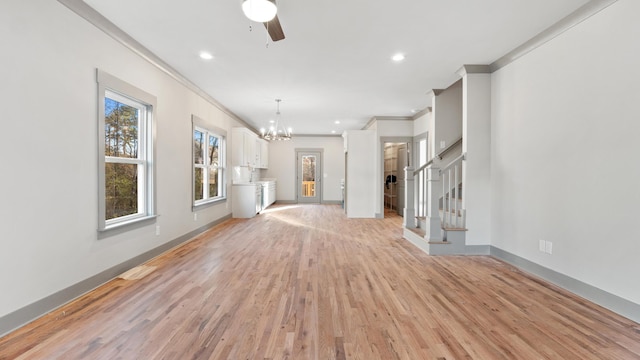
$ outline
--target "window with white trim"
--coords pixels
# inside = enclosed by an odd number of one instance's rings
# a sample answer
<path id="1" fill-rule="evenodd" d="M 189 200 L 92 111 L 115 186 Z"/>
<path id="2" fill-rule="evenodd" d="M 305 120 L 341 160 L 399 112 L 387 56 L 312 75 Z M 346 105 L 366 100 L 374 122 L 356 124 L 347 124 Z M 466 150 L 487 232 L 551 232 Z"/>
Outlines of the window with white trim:
<path id="1" fill-rule="evenodd" d="M 226 188 L 225 183 L 226 161 L 225 155 L 226 145 L 226 133 L 224 130 L 205 126 L 203 121 L 194 116 L 193 118 L 193 205 L 198 206 L 226 199 Z"/>
<path id="2" fill-rule="evenodd" d="M 153 111 L 156 101 L 154 97 L 98 69 L 99 102 L 99 192 L 99 230 L 103 231 L 155 217 L 154 172 L 153 165 L 154 143 Z"/>

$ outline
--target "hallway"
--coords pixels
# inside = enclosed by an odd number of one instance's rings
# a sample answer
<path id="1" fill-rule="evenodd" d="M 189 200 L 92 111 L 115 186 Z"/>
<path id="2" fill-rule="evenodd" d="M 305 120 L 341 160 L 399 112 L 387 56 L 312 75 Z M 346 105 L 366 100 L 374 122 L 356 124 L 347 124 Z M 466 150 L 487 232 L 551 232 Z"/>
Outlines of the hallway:
<path id="1" fill-rule="evenodd" d="M 190 242 L 148 262 L 139 274 L 130 273 L 129 280 L 118 278 L 71 303 L 0 339 L 0 359 L 371 359 L 640 359 L 640 325 L 489 257 L 429 257 L 402 238 L 401 217 L 386 212 L 384 219 L 347 219 L 338 205 L 282 205 L 271 207 L 253 219 L 232 219 L 196 237 Z"/>

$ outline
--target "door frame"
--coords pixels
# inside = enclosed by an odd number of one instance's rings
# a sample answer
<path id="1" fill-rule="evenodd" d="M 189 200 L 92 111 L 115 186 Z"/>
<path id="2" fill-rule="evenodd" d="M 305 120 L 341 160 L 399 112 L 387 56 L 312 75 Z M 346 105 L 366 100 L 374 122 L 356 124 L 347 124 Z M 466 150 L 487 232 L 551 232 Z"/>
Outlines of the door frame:
<path id="1" fill-rule="evenodd" d="M 323 201 L 323 178 L 324 148 L 295 148 L 295 173 L 294 177 L 296 186 L 296 203 L 314 203 L 321 204 Z M 300 199 L 301 190 L 301 186 L 302 182 L 299 178 L 300 170 L 300 165 L 299 161 L 300 155 L 306 153 L 319 153 L 319 166 L 316 167 L 316 189 L 317 201 L 307 202 Z"/>
<path id="2" fill-rule="evenodd" d="M 384 218 L 384 147 L 385 143 L 406 143 L 409 154 L 408 154 L 407 158 L 410 167 L 413 163 L 412 152 L 413 136 L 389 136 L 391 137 L 380 136 L 379 138 L 378 165 L 378 192 L 377 199 L 378 202 L 377 206 L 380 211 L 377 217 Z"/>

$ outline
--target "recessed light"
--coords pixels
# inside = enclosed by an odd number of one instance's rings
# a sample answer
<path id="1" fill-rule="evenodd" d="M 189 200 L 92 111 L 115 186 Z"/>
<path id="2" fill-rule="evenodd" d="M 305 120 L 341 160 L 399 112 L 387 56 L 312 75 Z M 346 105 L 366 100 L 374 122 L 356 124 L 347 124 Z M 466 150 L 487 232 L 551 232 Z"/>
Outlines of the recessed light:
<path id="1" fill-rule="evenodd" d="M 199 55 L 201 59 L 205 60 L 209 60 L 213 59 L 213 55 L 210 53 L 205 51 L 201 51 Z"/>
<path id="2" fill-rule="evenodd" d="M 337 132 L 334 130 L 332 130 L 331 133 L 334 134 Z"/>
<path id="3" fill-rule="evenodd" d="M 275 123 L 275 120 L 269 120 L 269 124 L 270 122 L 271 124 Z"/>
<path id="4" fill-rule="evenodd" d="M 401 53 L 396 53 L 398 54 L 393 55 L 391 59 L 394 61 L 399 62 L 405 59 L 405 55 Z"/>
<path id="5" fill-rule="evenodd" d="M 340 124 L 340 122 L 341 121 L 337 120 L 333 123 L 338 124 Z"/>

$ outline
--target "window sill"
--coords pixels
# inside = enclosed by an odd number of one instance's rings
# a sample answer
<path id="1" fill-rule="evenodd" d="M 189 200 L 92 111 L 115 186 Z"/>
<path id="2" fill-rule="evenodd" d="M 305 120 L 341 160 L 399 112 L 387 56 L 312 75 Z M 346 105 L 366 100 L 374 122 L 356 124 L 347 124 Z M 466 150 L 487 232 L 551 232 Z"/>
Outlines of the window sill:
<path id="1" fill-rule="evenodd" d="M 206 208 L 215 205 L 223 203 L 225 203 L 227 200 L 226 196 L 221 198 L 213 199 L 208 201 L 192 205 L 192 212 L 198 210 Z"/>
<path id="2" fill-rule="evenodd" d="M 151 223 L 155 222 L 157 215 L 148 215 L 150 216 L 139 217 L 126 221 L 124 221 L 109 225 L 104 228 L 99 228 L 98 230 L 99 238 L 103 238 L 121 233 L 137 228 L 149 225 Z"/>

